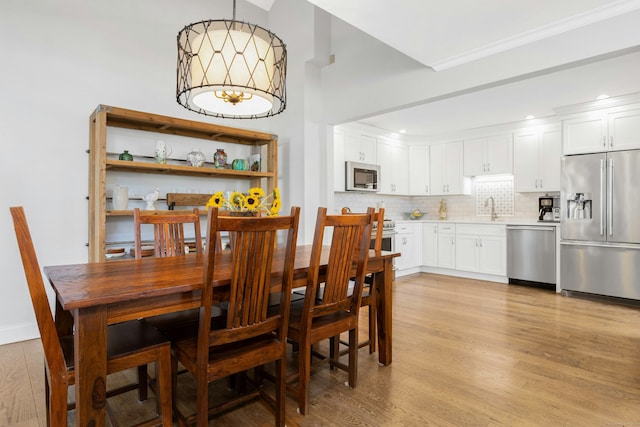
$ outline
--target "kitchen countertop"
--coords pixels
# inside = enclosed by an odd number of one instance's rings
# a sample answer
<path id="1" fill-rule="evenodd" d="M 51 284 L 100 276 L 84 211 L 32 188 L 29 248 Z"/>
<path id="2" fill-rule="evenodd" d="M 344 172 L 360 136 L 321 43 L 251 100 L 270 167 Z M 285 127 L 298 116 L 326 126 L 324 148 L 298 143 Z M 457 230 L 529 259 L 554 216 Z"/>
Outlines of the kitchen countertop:
<path id="1" fill-rule="evenodd" d="M 499 218 L 495 221 L 479 219 L 451 219 L 443 220 L 431 219 L 409 220 L 408 219 L 394 220 L 395 223 L 454 223 L 477 224 L 513 225 L 545 226 L 549 226 L 560 227 L 560 222 L 540 222 L 536 220 L 511 220 L 507 218 Z"/>

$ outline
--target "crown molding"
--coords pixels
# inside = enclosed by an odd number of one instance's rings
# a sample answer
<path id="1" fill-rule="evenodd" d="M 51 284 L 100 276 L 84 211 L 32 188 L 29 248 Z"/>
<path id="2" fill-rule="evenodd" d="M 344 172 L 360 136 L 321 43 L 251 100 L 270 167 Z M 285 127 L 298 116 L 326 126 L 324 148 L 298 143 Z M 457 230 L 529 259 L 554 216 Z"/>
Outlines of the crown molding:
<path id="1" fill-rule="evenodd" d="M 574 113 L 578 113 L 617 107 L 633 104 L 640 104 L 640 93 L 627 94 L 627 95 L 612 97 L 601 100 L 596 100 L 554 108 L 554 112 L 558 115 L 566 115 Z"/>
<path id="2" fill-rule="evenodd" d="M 525 45 L 561 34 L 579 28 L 615 17 L 635 10 L 640 8 L 640 0 L 620 0 L 573 16 L 556 21 L 533 30 L 527 31 L 478 48 L 467 51 L 433 63 L 428 65 L 436 71 L 441 71 Z"/>

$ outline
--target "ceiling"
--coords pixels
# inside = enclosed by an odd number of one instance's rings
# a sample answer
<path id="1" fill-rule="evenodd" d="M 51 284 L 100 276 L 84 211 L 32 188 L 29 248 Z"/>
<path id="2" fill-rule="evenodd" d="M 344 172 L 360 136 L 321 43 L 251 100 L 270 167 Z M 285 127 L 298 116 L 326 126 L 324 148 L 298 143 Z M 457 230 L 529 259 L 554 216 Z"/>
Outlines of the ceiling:
<path id="1" fill-rule="evenodd" d="M 439 73 L 459 72 L 474 61 L 501 60 L 521 51 L 520 61 L 526 58 L 527 49 L 542 46 L 554 65 L 544 70 L 533 70 L 480 87 L 469 88 L 432 99 L 412 102 L 410 107 L 372 115 L 358 122 L 392 131 L 406 130 L 408 135 L 435 135 L 454 131 L 522 120 L 528 115 L 543 117 L 554 115 L 553 108 L 588 101 L 605 92 L 613 96 L 640 91 L 640 53 L 640 0 L 520 0 L 516 1 L 494 0 L 460 0 L 444 2 L 440 0 L 395 0 L 391 2 L 364 0 L 307 0 L 328 13 Z M 276 0 L 249 0 L 271 3 Z M 586 44 L 593 48 L 587 53 Z M 496 69 L 502 65 L 496 61 Z"/>

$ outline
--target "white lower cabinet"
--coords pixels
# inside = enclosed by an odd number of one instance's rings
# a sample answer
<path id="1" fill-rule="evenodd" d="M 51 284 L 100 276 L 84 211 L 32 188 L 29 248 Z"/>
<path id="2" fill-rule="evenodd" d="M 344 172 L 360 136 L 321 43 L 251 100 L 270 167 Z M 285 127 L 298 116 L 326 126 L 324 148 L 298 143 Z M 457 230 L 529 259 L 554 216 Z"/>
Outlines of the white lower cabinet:
<path id="1" fill-rule="evenodd" d="M 429 267 L 438 267 L 438 224 L 434 223 L 422 223 L 422 265 Z"/>
<path id="2" fill-rule="evenodd" d="M 417 223 L 396 223 L 395 251 L 401 253 L 401 257 L 395 258 L 395 267 L 398 274 L 401 275 L 411 273 L 413 268 L 417 270 L 421 263 L 422 255 L 422 241 L 421 224 Z"/>
<path id="3" fill-rule="evenodd" d="M 437 265 L 439 268 L 456 269 L 456 224 L 449 224 L 438 224 L 438 263 Z"/>
<path id="4" fill-rule="evenodd" d="M 506 273 L 506 227 L 502 225 L 466 224 L 457 224 L 455 243 L 455 269 L 465 271 L 504 276 Z"/>

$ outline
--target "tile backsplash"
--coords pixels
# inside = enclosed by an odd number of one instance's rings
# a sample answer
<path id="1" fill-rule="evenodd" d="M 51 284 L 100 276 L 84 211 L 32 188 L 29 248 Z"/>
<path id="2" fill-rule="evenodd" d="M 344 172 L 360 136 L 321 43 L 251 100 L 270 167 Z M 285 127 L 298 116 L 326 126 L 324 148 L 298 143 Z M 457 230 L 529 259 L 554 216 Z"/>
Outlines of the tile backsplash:
<path id="1" fill-rule="evenodd" d="M 485 216 L 490 217 L 491 213 L 491 202 L 488 197 L 493 197 L 495 207 L 495 211 L 498 217 L 505 216 L 513 217 L 514 213 L 514 196 L 513 177 L 491 180 L 476 180 L 475 186 L 476 202 L 475 204 L 476 216 Z"/>
<path id="2" fill-rule="evenodd" d="M 485 200 L 490 196 L 494 197 L 497 216 L 516 221 L 537 221 L 538 198 L 546 193 L 515 193 L 513 189 L 513 177 L 500 177 L 498 178 L 472 178 L 471 195 L 443 196 L 392 196 L 368 193 L 346 192 L 338 192 L 334 193 L 335 210 L 337 214 L 343 206 L 347 206 L 354 212 L 364 212 L 369 205 L 375 207 L 380 202 L 384 202 L 386 217 L 396 220 L 402 220 L 407 219 L 406 213 L 418 208 L 427 214 L 422 219 L 438 219 L 438 212 L 440 200 L 444 199 L 447 203 L 447 218 L 453 220 L 488 220 L 490 215 L 490 205 L 484 206 Z"/>

